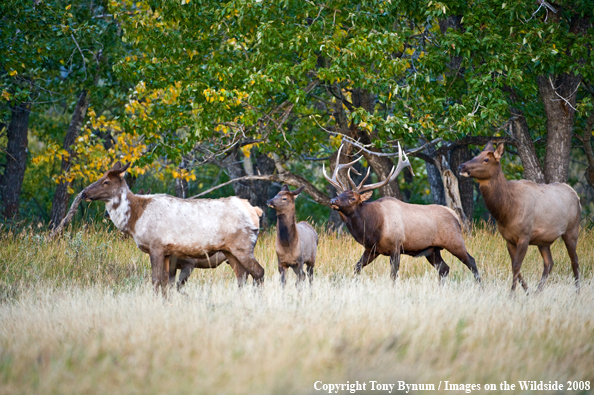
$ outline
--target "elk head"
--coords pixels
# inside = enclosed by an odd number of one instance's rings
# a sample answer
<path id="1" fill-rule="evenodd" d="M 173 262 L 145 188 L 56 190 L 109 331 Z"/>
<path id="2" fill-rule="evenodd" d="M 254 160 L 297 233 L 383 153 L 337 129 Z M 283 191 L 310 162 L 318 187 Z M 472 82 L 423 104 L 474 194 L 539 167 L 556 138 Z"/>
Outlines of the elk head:
<path id="1" fill-rule="evenodd" d="M 267 205 L 271 208 L 275 209 L 279 214 L 294 212 L 295 208 L 295 198 L 303 191 L 304 187 L 303 185 L 296 190 L 290 191 L 287 185 L 284 185 L 275 197 L 267 201 Z"/>
<path id="2" fill-rule="evenodd" d="M 468 161 L 460 165 L 459 168 L 460 174 L 465 177 L 472 177 L 482 181 L 494 177 L 497 173 L 501 171 L 500 160 L 504 152 L 504 143 L 499 143 L 496 149 L 491 141 L 485 145 L 483 150 L 479 155 Z"/>
<path id="3" fill-rule="evenodd" d="M 81 198 L 87 201 L 93 201 L 98 200 L 106 202 L 120 195 L 122 189 L 126 184 L 123 178 L 127 169 L 130 165 L 130 163 L 124 166 L 118 161 L 111 169 L 104 173 L 102 177 L 94 183 L 88 186 L 83 190 Z"/>
<path id="4" fill-rule="evenodd" d="M 353 164 L 359 161 L 361 157 L 352 162 L 345 164 L 339 164 L 341 146 L 338 153 L 336 166 L 332 178 L 328 177 L 323 167 L 323 173 L 328 182 L 335 187 L 339 195 L 330 201 L 332 208 L 347 215 L 372 196 L 374 190 L 383 186 L 395 180 L 399 173 L 407 166 L 411 166 L 406 154 L 402 150 L 398 142 L 399 156 L 399 160 L 397 166 L 392 168 L 389 174 L 385 180 L 373 184 L 363 185 L 370 175 L 371 167 L 369 167 L 367 173 L 361 182 L 357 186 L 352 179 L 350 173 Z M 346 187 L 337 179 L 338 171 L 344 168 L 348 168 L 348 180 L 352 189 Z"/>

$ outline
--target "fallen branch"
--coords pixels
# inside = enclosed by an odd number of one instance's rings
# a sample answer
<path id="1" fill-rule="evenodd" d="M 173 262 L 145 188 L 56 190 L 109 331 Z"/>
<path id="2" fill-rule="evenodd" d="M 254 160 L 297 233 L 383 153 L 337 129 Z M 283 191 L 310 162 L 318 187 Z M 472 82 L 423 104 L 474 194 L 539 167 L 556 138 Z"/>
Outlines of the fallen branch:
<path id="1" fill-rule="evenodd" d="M 75 198 L 68 212 L 64 218 L 60 223 L 60 224 L 53 229 L 48 238 L 51 240 L 57 235 L 61 233 L 64 227 L 68 225 L 71 221 L 77 210 L 82 198 L 82 192 L 80 192 Z"/>

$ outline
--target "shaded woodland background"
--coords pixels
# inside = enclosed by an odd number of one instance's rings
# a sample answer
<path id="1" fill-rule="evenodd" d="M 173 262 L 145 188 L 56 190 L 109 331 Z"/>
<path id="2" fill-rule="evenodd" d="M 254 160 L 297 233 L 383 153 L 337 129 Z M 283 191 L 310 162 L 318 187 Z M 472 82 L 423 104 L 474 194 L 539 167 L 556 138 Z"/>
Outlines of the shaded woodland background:
<path id="1" fill-rule="evenodd" d="M 335 192 L 322 178 L 322 164 L 332 170 L 340 144 L 345 143 L 341 163 L 363 155 L 359 170 L 372 166 L 372 183 L 386 176 L 397 159 L 397 141 L 410 155 L 415 175 L 405 170 L 398 180 L 376 192 L 376 197 L 393 196 L 410 202 L 446 204 L 446 193 L 459 192 L 461 208 L 468 219 L 489 218 L 474 180 L 458 178 L 457 166 L 472 157 L 490 139 L 507 144 L 503 165 L 508 178 L 548 182 L 568 182 L 581 195 L 584 219 L 594 212 L 594 157 L 591 144 L 594 120 L 594 59 L 592 55 L 594 9 L 592 1 L 522 2 L 348 1 L 120 1 L 4 0 L 0 6 L 0 185 L 2 222 L 6 227 L 31 223 L 51 227 L 63 218 L 73 196 L 118 160 L 133 163 L 127 179 L 132 191 L 149 190 L 189 197 L 237 177 L 243 179 L 209 193 L 206 197 L 238 195 L 265 209 L 264 228 L 274 222 L 273 214 L 264 204 L 283 184 L 305 185 L 307 195 L 298 202 L 298 217 L 332 225 L 340 221 L 328 206 Z M 102 219 L 103 205 L 84 203 L 76 219 Z M 444 188 L 444 178 L 458 182 L 456 190 Z"/>

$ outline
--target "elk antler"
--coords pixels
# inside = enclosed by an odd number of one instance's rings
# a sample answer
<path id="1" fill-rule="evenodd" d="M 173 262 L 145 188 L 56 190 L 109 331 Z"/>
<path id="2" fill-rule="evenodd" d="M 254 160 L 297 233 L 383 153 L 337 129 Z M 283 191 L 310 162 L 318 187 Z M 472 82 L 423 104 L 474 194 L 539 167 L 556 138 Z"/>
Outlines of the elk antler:
<path id="1" fill-rule="evenodd" d="M 339 194 L 344 192 L 348 189 L 339 182 L 338 178 L 337 180 L 338 171 L 345 167 L 350 169 L 354 163 L 358 162 L 362 158 L 360 157 L 353 161 L 349 163 L 345 164 L 339 164 L 340 158 L 340 154 L 343 146 L 342 143 L 338 151 L 336 165 L 331 179 L 325 172 L 325 167 L 323 163 L 323 174 L 329 183 L 334 186 Z M 349 175 L 349 181 L 353 182 L 351 181 Z"/>
<path id="2" fill-rule="evenodd" d="M 376 183 L 363 186 L 363 184 L 368 177 L 370 172 L 370 168 L 369 168 L 366 176 L 359 185 L 354 191 L 360 194 L 364 192 L 376 189 L 381 187 L 395 180 L 399 173 L 407 166 L 411 167 L 411 173 L 412 169 L 409 159 L 403 151 L 399 143 L 398 144 L 399 156 L 399 160 L 396 168 L 392 167 L 391 171 L 385 180 Z M 349 176 L 350 179 L 350 173 Z"/>

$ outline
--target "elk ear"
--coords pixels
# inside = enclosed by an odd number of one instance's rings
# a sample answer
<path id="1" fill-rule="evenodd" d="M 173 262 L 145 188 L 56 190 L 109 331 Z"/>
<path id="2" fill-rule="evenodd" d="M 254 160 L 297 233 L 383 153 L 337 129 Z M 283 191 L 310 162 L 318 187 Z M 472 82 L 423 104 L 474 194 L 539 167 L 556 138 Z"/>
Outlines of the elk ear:
<path id="1" fill-rule="evenodd" d="M 373 194 L 373 191 L 367 191 L 360 195 L 361 199 L 361 201 L 365 201 L 371 198 Z"/>
<path id="2" fill-rule="evenodd" d="M 489 141 L 485 146 L 483 150 L 483 151 L 487 151 L 494 152 L 495 150 L 495 149 L 494 145 L 492 141 Z"/>
<path id="3" fill-rule="evenodd" d="M 286 191 L 288 192 L 289 190 L 288 185 L 284 184 L 281 188 L 281 191 Z"/>
<path id="4" fill-rule="evenodd" d="M 298 189 L 291 192 L 294 197 L 295 197 L 301 193 L 304 189 L 304 186 L 299 187 Z"/>
<path id="5" fill-rule="evenodd" d="M 119 172 L 122 166 L 120 161 L 118 161 L 113 165 L 112 169 L 109 170 L 111 171 L 117 171 Z"/>
<path id="6" fill-rule="evenodd" d="M 124 179 L 126 172 L 126 171 L 130 166 L 131 162 L 129 162 L 129 163 L 122 167 L 118 170 L 120 179 Z"/>
<path id="7" fill-rule="evenodd" d="M 504 153 L 504 143 L 499 143 L 501 144 L 498 144 L 494 154 L 495 159 L 499 162 Z"/>

